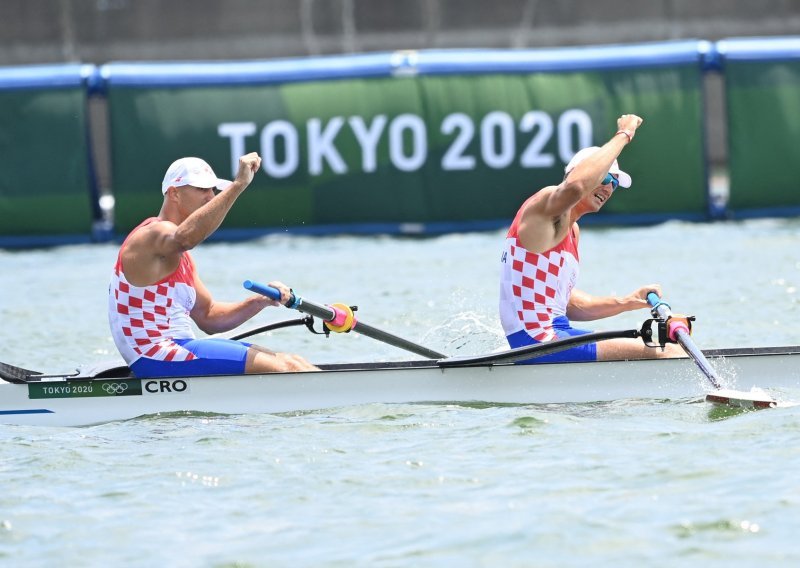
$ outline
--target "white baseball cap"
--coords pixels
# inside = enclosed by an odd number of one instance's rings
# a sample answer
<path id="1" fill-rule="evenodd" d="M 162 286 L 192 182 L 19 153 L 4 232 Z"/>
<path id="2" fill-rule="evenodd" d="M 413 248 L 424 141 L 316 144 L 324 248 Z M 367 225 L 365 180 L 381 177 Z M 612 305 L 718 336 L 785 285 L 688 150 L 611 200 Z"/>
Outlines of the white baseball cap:
<path id="1" fill-rule="evenodd" d="M 569 173 L 573 169 L 582 161 L 601 149 L 597 146 L 593 146 L 582 149 L 576 153 L 565 167 L 565 173 Z M 631 187 L 632 181 L 631 176 L 620 169 L 617 160 L 614 160 L 608 172 L 617 176 L 621 187 L 627 188 Z"/>
<path id="2" fill-rule="evenodd" d="M 166 194 L 167 190 L 171 186 L 177 187 L 189 185 L 200 188 L 215 188 L 219 190 L 224 190 L 233 183 L 229 180 L 219 179 L 207 162 L 199 158 L 193 157 L 185 157 L 179 159 L 172 163 L 168 169 L 162 182 L 162 194 Z"/>

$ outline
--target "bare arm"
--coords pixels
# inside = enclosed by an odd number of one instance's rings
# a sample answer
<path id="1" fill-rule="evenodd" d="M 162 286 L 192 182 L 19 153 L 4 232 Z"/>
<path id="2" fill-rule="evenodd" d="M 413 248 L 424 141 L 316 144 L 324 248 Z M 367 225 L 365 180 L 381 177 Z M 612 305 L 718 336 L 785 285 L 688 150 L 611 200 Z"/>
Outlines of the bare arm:
<path id="1" fill-rule="evenodd" d="M 608 296 L 593 296 L 576 288 L 572 290 L 567 308 L 567 318 L 576 321 L 589 321 L 614 316 L 624 312 L 650 307 L 645 296 L 650 292 L 654 292 L 660 297 L 662 293 L 660 285 L 656 284 L 652 284 L 642 287 L 624 297 Z"/>
<path id="2" fill-rule="evenodd" d="M 190 214 L 179 224 L 170 220 L 163 220 L 146 226 L 131 235 L 122 251 L 122 260 L 124 272 L 128 281 L 137 286 L 145 286 L 154 283 L 172 273 L 179 266 L 181 254 L 193 248 L 202 242 L 217 229 L 238 197 L 249 185 L 260 166 L 261 159 L 255 152 L 240 158 L 239 167 L 236 178 L 226 190 L 209 200 Z M 169 188 L 165 200 L 178 200 L 177 188 Z"/>
<path id="3" fill-rule="evenodd" d="M 534 252 L 541 252 L 552 247 L 564 238 L 573 220 L 568 218 L 571 209 L 599 186 L 613 163 L 630 140 L 625 134 L 617 133 L 596 152 L 578 164 L 559 185 L 546 187 L 538 192 L 536 198 L 526 202 L 520 222 L 518 233 L 521 243 L 525 248 Z M 632 133 L 641 125 L 642 119 L 635 115 L 623 115 L 617 121 L 618 130 L 626 130 Z"/>
<path id="4" fill-rule="evenodd" d="M 194 284 L 196 292 L 196 301 L 190 315 L 193 320 L 203 332 L 210 334 L 219 333 L 232 330 L 253 317 L 266 307 L 281 305 L 277 302 L 261 295 L 253 295 L 240 302 L 219 302 L 214 300 L 206 286 L 196 274 Z M 282 294 L 282 301 L 288 301 L 290 292 L 287 286 L 279 282 L 270 282 L 269 285 L 279 289 Z"/>

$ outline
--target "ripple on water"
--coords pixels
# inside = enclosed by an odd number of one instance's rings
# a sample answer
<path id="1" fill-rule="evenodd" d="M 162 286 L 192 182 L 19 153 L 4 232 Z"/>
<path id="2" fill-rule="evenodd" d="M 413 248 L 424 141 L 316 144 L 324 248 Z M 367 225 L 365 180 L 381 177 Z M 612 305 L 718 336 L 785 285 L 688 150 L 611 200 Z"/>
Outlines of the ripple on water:
<path id="1" fill-rule="evenodd" d="M 799 493 L 794 472 L 800 471 L 800 408 L 725 414 L 696 399 L 675 401 L 631 400 L 579 405 L 368 405 L 275 415 L 237 416 L 174 413 L 76 429 L 0 427 L 0 468 L 5 485 L 0 497 L 0 559 L 34 567 L 54 558 L 64 565 L 443 566 L 547 566 L 798 565 Z M 199 247 L 195 256 L 207 284 L 218 299 L 243 299 L 242 279 L 282 280 L 313 301 L 357 304 L 362 320 L 446 353 L 475 354 L 505 345 L 497 316 L 498 254 L 505 234 L 497 232 L 426 239 L 272 237 L 253 242 Z M 594 294 L 625 294 L 649 282 L 661 282 L 675 311 L 697 315 L 694 336 L 702 348 L 797 344 L 800 273 L 797 221 L 712 224 L 669 223 L 650 228 L 586 229 L 582 232 L 580 288 Z M 105 290 L 117 247 L 104 245 L 0 254 L 0 317 L 6 350 L 1 360 L 35 369 L 58 371 L 107 359 L 113 348 L 106 325 Z M 407 358 L 409 354 L 353 333 L 323 338 L 294 328 L 257 338 L 267 345 L 329 363 Z M 602 329 L 639 328 L 644 312 L 630 312 L 604 322 Z M 295 317 L 280 308 L 262 312 L 253 326 Z M 59 294 L 33 293 L 43 282 L 59 282 Z M 730 314 L 750 313 L 758 305 L 758 316 L 733 326 Z M 775 393 L 800 400 L 798 392 Z M 760 270 L 751 269 L 756 254 Z"/>

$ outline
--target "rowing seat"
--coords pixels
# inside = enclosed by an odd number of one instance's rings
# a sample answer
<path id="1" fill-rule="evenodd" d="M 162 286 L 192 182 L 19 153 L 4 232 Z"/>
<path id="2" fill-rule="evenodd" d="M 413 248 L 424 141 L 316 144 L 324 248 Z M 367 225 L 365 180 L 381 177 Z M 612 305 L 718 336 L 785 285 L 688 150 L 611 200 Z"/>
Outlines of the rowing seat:
<path id="1" fill-rule="evenodd" d="M 121 364 L 119 360 L 115 360 L 96 364 L 90 368 L 81 369 L 81 375 L 97 379 L 104 378 L 135 378 L 130 369 L 127 365 Z"/>

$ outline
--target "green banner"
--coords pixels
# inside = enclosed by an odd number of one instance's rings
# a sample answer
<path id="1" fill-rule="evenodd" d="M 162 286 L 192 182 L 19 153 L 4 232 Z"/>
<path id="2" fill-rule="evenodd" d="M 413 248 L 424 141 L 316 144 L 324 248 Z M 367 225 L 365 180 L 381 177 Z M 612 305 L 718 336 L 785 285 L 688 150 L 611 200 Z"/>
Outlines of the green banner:
<path id="1" fill-rule="evenodd" d="M 79 88 L 45 88 L 0 90 L 0 167 L 3 173 L 0 177 L 0 236 L 51 235 L 82 234 L 88 237 L 92 230 L 92 211 L 86 127 L 86 90 Z"/>
<path id="2" fill-rule="evenodd" d="M 743 61 L 727 61 L 725 67 L 729 152 L 730 195 L 729 207 L 733 212 L 751 209 L 765 210 L 790 206 L 800 206 L 800 163 L 796 155 L 796 145 L 800 135 L 800 59 L 791 60 Z"/>
<path id="3" fill-rule="evenodd" d="M 605 214 L 705 217 L 707 209 L 703 132 L 701 71 L 697 63 L 610 71 L 452 75 L 425 75 L 299 82 L 270 85 L 170 87 L 112 85 L 108 89 L 117 231 L 123 233 L 159 210 L 162 199 L 159 185 L 170 162 L 185 155 L 205 158 L 220 177 L 231 177 L 237 155 L 256 150 L 263 158 L 262 170 L 226 218 L 223 229 L 288 228 L 310 225 L 465 222 L 511 219 L 523 200 L 539 188 L 561 182 L 565 164 L 580 147 L 604 144 L 616 130 L 616 118 L 634 112 L 646 120 L 632 145 L 623 152 L 619 165 L 633 176 L 633 189 L 619 192 L 604 209 Z"/>

